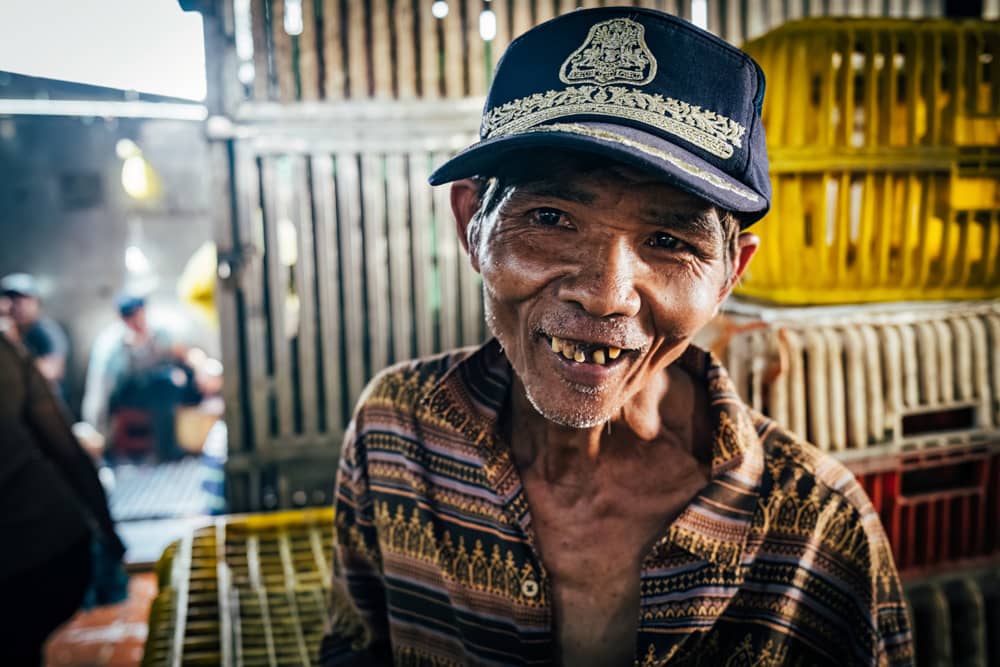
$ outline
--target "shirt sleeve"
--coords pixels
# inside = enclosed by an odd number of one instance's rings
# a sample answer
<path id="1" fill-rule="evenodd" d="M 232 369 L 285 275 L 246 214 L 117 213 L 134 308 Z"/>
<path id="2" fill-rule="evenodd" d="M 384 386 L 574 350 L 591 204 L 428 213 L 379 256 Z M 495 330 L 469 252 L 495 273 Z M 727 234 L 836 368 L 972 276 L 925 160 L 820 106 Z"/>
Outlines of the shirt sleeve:
<path id="1" fill-rule="evenodd" d="M 45 329 L 50 341 L 50 354 L 66 358 L 69 352 L 69 342 L 68 338 L 60 325 L 51 320 L 45 320 Z"/>
<path id="2" fill-rule="evenodd" d="M 871 565 L 873 577 L 873 610 L 877 639 L 876 649 L 877 655 L 876 664 L 880 667 L 896 667 L 911 666 L 915 664 L 913 640 L 905 599 L 888 540 L 879 524 L 870 540 Z"/>
<path id="3" fill-rule="evenodd" d="M 325 667 L 333 665 L 391 665 L 384 584 L 375 521 L 375 509 L 368 485 L 367 463 L 362 442 L 356 438 L 355 422 L 347 429 L 336 480 L 332 612 L 327 633 L 321 645 L 320 664 Z"/>
<path id="4" fill-rule="evenodd" d="M 93 344 L 86 376 L 81 411 L 82 418 L 105 436 L 109 435 L 108 411 L 110 396 L 113 388 L 114 378 L 113 358 L 118 345 L 117 333 L 101 332 Z"/>

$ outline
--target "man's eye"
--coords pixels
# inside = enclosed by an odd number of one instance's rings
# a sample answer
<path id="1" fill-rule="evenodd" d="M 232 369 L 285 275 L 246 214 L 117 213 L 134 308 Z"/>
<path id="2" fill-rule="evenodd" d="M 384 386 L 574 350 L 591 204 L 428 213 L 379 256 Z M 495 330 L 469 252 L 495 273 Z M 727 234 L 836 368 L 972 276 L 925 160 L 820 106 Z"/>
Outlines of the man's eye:
<path id="1" fill-rule="evenodd" d="M 648 240 L 648 245 L 652 247 L 670 250 L 677 250 L 685 248 L 687 244 L 679 239 L 666 232 L 657 232 Z"/>
<path id="2" fill-rule="evenodd" d="M 565 224 L 565 216 L 563 212 L 555 209 L 541 208 L 543 209 L 537 209 L 532 212 L 532 218 L 538 223 L 544 226 L 557 226 Z"/>

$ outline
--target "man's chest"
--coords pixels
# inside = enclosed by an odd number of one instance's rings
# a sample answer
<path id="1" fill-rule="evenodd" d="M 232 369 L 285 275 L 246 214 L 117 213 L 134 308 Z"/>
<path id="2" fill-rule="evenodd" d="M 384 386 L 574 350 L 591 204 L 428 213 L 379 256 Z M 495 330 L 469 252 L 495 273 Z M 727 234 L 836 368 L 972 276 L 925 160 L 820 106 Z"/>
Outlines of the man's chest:
<path id="1" fill-rule="evenodd" d="M 550 581 L 556 639 L 563 664 L 632 664 L 639 621 L 640 580 L 643 561 L 654 543 L 664 535 L 668 526 L 704 484 L 705 480 L 693 466 L 691 475 L 663 474 L 657 483 L 641 474 L 633 473 L 631 486 L 623 480 L 586 492 L 573 492 L 550 485 L 528 473 L 524 480 L 532 521 L 533 534 Z"/>

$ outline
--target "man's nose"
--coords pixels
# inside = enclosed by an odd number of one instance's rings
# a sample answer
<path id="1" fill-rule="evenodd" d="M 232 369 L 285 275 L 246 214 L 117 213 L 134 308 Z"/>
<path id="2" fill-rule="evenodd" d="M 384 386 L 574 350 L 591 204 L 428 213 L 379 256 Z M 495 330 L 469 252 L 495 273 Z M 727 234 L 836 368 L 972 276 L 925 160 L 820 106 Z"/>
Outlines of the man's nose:
<path id="1" fill-rule="evenodd" d="M 640 260 L 626 239 L 613 239 L 602 243 L 590 245 L 589 251 L 582 252 L 574 274 L 565 277 L 559 287 L 559 296 L 562 300 L 576 303 L 588 313 L 597 317 L 627 316 L 633 318 L 640 310 L 640 298 L 636 288 L 636 278 L 641 266 Z"/>

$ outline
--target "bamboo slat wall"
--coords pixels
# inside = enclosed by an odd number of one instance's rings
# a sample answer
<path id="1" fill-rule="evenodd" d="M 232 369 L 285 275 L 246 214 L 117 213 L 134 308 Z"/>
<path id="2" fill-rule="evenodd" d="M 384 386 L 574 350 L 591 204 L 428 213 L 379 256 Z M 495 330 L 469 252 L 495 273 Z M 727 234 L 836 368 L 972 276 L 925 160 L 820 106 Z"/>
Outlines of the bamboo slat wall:
<path id="1" fill-rule="evenodd" d="M 540 22 L 577 8 L 607 5 L 628 5 L 653 8 L 700 21 L 709 29 L 736 45 L 786 21 L 809 16 L 880 16 L 917 17 L 942 15 L 944 0 L 543 0 L 450 0 L 445 3 L 423 0 L 236 0 L 236 12 L 247 12 L 252 33 L 254 77 L 248 86 L 248 98 L 257 101 L 293 101 L 361 99 L 402 100 L 485 96 L 493 68 L 510 40 Z M 486 41 L 479 30 L 482 12 L 491 11 L 495 19 L 495 36 Z M 286 28 L 287 10 L 294 6 L 302 21 Z M 447 6 L 447 14 L 438 19 L 431 9 L 435 4 Z"/>
<path id="2" fill-rule="evenodd" d="M 259 452 L 299 446 L 322 446 L 325 436 L 339 436 L 366 381 L 390 364 L 484 338 L 479 278 L 468 266 L 454 231 L 446 190 L 432 192 L 425 182 L 433 165 L 444 160 L 444 154 L 395 152 L 261 153 L 237 144 L 234 155 L 236 181 L 240 195 L 236 208 L 238 234 L 251 243 L 256 261 L 248 262 L 240 283 L 252 420 L 254 449 Z"/>

